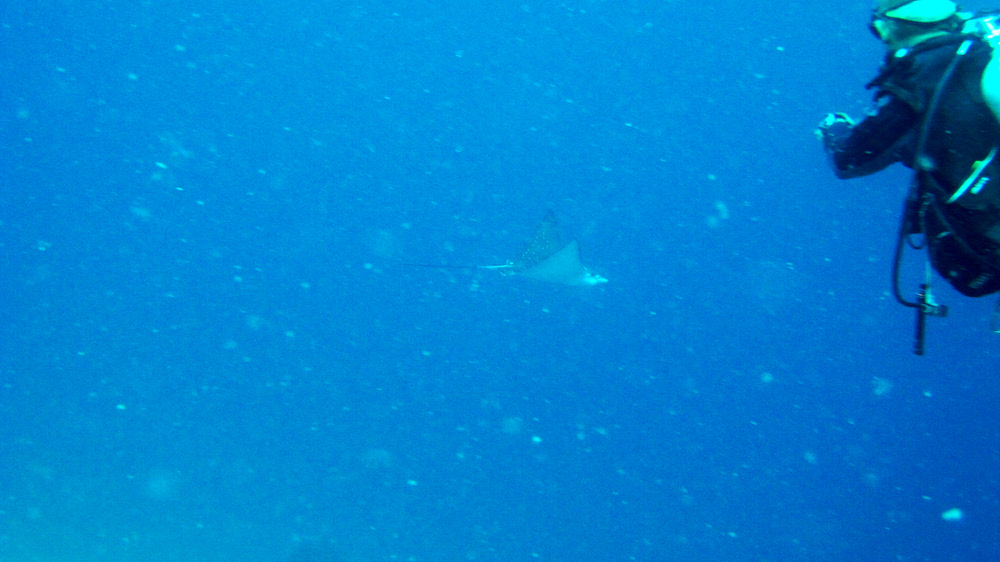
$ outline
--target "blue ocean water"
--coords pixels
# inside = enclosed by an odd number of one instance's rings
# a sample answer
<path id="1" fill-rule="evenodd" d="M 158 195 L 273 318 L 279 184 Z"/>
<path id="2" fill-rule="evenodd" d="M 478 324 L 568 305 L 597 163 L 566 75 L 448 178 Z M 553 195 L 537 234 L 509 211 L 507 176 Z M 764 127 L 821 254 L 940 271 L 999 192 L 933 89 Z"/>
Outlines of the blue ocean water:
<path id="1" fill-rule="evenodd" d="M 882 50 L 865 29 L 869 2 L 505 2 L 400 2 L 11 0 L 0 7 L 0 119 L 0 246 L 4 303 L 0 311 L 0 561 L 570 561 L 997 560 L 1000 556 L 999 341 L 988 330 L 994 299 L 965 300 L 940 282 L 934 288 L 951 315 L 929 320 L 926 357 L 911 355 L 913 316 L 888 293 L 893 241 L 908 176 L 903 168 L 844 183 L 833 178 L 812 131 L 827 111 L 863 114 Z M 468 266 L 503 263 L 517 253 L 548 208 L 559 216 L 565 239 L 579 239 L 585 264 L 611 282 L 586 288 L 550 285 L 486 270 L 413 267 L 410 263 Z M 922 257 L 913 252 L 903 273 L 909 289 L 922 280 Z"/>

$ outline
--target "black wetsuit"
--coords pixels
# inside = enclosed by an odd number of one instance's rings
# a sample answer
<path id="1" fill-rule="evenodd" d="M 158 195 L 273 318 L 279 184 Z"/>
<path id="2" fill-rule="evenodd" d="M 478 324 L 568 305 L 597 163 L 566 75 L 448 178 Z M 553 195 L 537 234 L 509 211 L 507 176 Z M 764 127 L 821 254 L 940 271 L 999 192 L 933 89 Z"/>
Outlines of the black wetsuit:
<path id="1" fill-rule="evenodd" d="M 932 262 L 938 272 L 962 293 L 971 296 L 983 296 L 1000 290 L 1000 155 L 995 154 L 1000 141 L 1000 124 L 984 100 L 981 85 L 982 73 L 992 56 L 992 47 L 975 36 L 955 33 L 930 39 L 910 48 L 890 53 L 879 74 L 867 87 L 876 89 L 877 112 L 853 127 L 843 122 L 835 123 L 824 131 L 824 143 L 838 178 L 853 178 L 876 172 L 897 161 L 913 169 L 923 126 L 928 127 L 918 176 L 924 198 L 922 205 L 915 205 L 912 220 L 927 237 Z M 932 99 L 940 85 L 942 89 L 936 110 L 926 119 Z M 960 56 L 957 50 L 967 39 L 972 41 L 969 51 Z M 956 57 L 957 61 L 947 81 L 941 80 Z M 977 163 L 991 159 L 991 163 L 983 167 Z"/>

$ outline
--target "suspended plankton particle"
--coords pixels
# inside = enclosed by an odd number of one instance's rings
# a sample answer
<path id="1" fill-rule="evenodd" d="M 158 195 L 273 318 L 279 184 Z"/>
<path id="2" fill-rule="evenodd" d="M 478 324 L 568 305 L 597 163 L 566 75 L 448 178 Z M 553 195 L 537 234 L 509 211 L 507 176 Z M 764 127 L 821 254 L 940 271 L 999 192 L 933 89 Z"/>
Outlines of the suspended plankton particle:
<path id="1" fill-rule="evenodd" d="M 962 520 L 964 516 L 963 511 L 959 508 L 953 508 L 943 512 L 941 516 L 944 521 L 953 522 L 957 522 Z"/>

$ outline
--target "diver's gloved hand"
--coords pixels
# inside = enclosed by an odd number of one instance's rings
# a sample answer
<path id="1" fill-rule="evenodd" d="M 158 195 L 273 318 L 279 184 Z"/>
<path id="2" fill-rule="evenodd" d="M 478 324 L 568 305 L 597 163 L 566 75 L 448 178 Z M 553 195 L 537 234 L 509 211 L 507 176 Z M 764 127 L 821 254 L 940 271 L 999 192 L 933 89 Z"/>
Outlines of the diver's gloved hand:
<path id="1" fill-rule="evenodd" d="M 820 124 L 818 128 L 814 131 L 818 139 L 826 145 L 833 139 L 850 132 L 855 123 L 851 117 L 843 113 L 829 113 Z"/>

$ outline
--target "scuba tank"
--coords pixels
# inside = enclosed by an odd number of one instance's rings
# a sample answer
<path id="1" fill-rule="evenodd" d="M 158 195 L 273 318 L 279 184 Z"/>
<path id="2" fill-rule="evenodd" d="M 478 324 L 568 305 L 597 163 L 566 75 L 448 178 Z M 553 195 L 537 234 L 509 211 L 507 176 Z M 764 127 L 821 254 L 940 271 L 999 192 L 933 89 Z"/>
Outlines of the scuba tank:
<path id="1" fill-rule="evenodd" d="M 993 48 L 993 55 L 991 61 L 984 70 L 981 83 L 982 95 L 996 118 L 1000 121 L 1000 14 L 996 13 L 971 15 L 963 26 L 962 32 L 979 36 Z"/>

